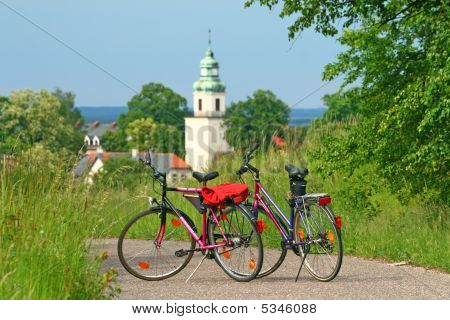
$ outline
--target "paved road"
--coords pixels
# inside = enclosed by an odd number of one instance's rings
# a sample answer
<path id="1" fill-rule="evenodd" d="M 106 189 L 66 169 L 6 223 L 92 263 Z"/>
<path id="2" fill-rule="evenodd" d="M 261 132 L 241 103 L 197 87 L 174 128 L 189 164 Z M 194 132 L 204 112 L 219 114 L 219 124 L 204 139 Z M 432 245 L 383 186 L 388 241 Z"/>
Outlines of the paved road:
<path id="1" fill-rule="evenodd" d="M 198 299 L 253 299 L 276 300 L 292 299 L 296 300 L 315 299 L 450 299 L 450 274 L 425 269 L 406 265 L 398 266 L 377 261 L 372 261 L 353 257 L 345 256 L 340 273 L 333 281 L 326 283 L 319 282 L 310 276 L 307 271 L 303 270 L 297 283 L 293 282 L 300 262 L 297 257 L 290 251 L 284 263 L 273 275 L 246 283 L 237 282 L 228 277 L 214 261 L 206 259 L 188 283 L 184 283 L 201 259 L 199 254 L 195 254 L 189 265 L 182 272 L 171 278 L 161 281 L 149 282 L 138 279 L 129 274 L 121 265 L 116 252 L 117 240 L 113 239 L 103 240 L 103 245 L 98 244 L 98 250 L 108 251 L 110 257 L 105 261 L 104 268 L 115 267 L 119 274 L 119 280 L 122 290 L 119 299 L 165 299 L 169 300 Z"/>

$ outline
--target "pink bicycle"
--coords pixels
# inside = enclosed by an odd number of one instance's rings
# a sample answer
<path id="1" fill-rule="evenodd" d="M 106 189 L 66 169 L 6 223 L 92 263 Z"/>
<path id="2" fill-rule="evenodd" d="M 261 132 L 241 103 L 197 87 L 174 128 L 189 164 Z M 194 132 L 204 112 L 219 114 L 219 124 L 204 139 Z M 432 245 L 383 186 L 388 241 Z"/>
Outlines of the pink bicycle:
<path id="1" fill-rule="evenodd" d="M 126 225 L 120 235 L 118 243 L 118 253 L 121 263 L 128 272 L 141 279 L 150 281 L 166 279 L 179 273 L 189 262 L 195 252 L 201 252 L 206 257 L 213 258 L 224 271 L 232 278 L 238 281 L 250 281 L 258 275 L 263 262 L 263 250 L 261 238 L 256 228 L 253 217 L 241 203 L 246 198 L 245 185 L 234 185 L 228 184 L 210 188 L 206 187 L 206 182 L 215 178 L 220 174 L 216 172 L 204 173 L 194 172 L 193 177 L 203 184 L 203 188 L 194 188 L 168 187 L 166 181 L 166 174 L 158 171 L 152 166 L 150 154 L 147 150 L 145 162 L 152 170 L 154 179 L 160 182 L 162 187 L 162 196 L 161 201 L 152 200 L 156 205 L 133 217 Z M 193 221 L 183 212 L 175 207 L 167 197 L 167 192 L 180 192 L 195 205 L 201 215 L 202 223 L 200 236 Z"/>

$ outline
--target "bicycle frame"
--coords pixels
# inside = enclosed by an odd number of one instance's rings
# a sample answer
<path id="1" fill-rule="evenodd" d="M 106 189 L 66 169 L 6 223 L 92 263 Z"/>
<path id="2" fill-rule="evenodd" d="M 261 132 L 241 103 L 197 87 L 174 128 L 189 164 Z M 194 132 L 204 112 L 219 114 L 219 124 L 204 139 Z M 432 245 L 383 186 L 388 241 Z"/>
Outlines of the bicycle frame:
<path id="1" fill-rule="evenodd" d="M 289 220 L 279 207 L 264 188 L 259 180 L 260 179 L 255 179 L 254 199 L 253 204 L 253 213 L 256 218 L 258 218 L 258 210 L 259 204 L 261 205 L 275 225 L 282 236 L 285 242 L 293 246 L 305 245 L 308 242 L 304 241 L 298 242 L 294 242 L 295 237 L 293 228 L 294 224 L 295 214 L 294 208 L 298 208 L 299 214 L 301 214 L 301 210 L 299 210 L 297 202 L 293 202 L 290 206 L 290 216 Z M 287 234 L 279 223 L 276 214 L 279 219 L 280 217 L 287 223 L 289 230 Z M 268 202 L 277 210 L 274 213 L 268 204 L 268 203 Z M 303 222 L 303 217 L 301 216 Z"/>
<path id="2" fill-rule="evenodd" d="M 169 200 L 166 195 L 167 191 L 179 192 L 191 194 L 198 194 L 200 197 L 202 189 L 177 187 L 173 188 L 163 186 L 163 191 L 161 207 L 163 215 L 163 217 L 160 229 L 155 240 L 157 246 L 160 246 L 165 234 L 165 215 L 167 208 L 169 208 L 176 213 L 184 227 L 185 227 L 198 244 L 201 250 L 208 250 L 220 247 L 226 246 L 229 242 L 220 225 L 215 208 L 211 207 L 205 207 L 201 213 L 202 215 L 202 232 L 201 237 L 194 231 L 183 216 Z M 221 243 L 213 245 L 207 244 L 207 213 L 212 219 L 219 229 L 224 240 Z"/>

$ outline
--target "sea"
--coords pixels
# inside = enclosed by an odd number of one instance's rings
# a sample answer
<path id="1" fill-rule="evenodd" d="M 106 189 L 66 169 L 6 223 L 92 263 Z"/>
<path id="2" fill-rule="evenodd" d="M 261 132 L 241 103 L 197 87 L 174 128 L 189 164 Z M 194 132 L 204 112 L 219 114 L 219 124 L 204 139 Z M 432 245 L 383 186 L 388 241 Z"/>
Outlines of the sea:
<path id="1" fill-rule="evenodd" d="M 79 106 L 78 108 L 84 117 L 87 123 L 91 123 L 96 121 L 100 121 L 102 123 L 110 123 L 117 120 L 120 114 L 127 113 L 128 107 L 124 106 Z M 306 126 L 313 120 L 319 117 L 321 117 L 326 110 L 326 108 L 299 108 L 295 109 L 291 109 L 291 115 L 289 126 Z"/>

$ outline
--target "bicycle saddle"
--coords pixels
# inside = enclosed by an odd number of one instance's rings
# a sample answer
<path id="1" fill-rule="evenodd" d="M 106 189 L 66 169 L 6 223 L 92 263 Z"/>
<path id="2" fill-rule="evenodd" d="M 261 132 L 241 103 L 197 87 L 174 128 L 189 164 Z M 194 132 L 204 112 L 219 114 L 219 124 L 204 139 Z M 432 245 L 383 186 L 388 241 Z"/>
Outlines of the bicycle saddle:
<path id="1" fill-rule="evenodd" d="M 303 177 L 305 177 L 309 172 L 307 168 L 302 168 L 296 167 L 290 164 L 286 164 L 285 166 L 285 170 L 287 171 L 290 178 L 293 178 L 298 176 Z"/>
<path id="2" fill-rule="evenodd" d="M 219 173 L 215 171 L 207 173 L 203 173 L 194 171 L 192 175 L 196 180 L 200 182 L 205 182 L 214 179 L 219 176 Z"/>

